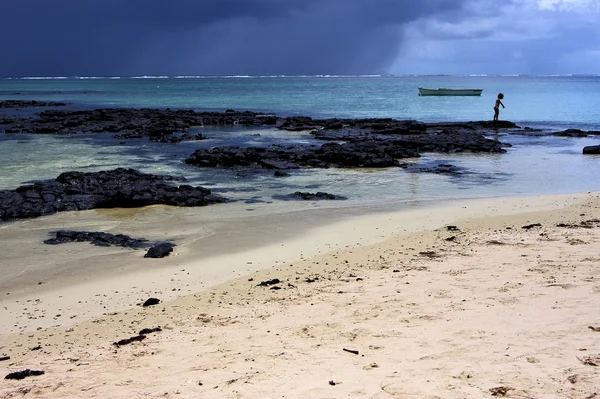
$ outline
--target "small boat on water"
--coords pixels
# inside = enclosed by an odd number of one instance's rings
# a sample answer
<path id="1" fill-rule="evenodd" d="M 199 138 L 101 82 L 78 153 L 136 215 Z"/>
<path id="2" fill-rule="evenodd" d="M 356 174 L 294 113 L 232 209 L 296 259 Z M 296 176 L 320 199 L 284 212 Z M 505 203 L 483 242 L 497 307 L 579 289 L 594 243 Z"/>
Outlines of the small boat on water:
<path id="1" fill-rule="evenodd" d="M 432 89 L 426 88 L 422 88 L 418 88 L 420 96 L 480 96 L 483 89 L 464 89 L 442 88 Z"/>

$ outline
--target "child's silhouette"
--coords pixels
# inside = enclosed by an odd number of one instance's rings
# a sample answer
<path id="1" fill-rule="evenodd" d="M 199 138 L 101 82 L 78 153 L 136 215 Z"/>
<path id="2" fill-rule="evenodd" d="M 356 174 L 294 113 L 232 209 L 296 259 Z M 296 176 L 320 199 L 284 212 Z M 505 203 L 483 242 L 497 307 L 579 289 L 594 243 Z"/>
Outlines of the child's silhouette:
<path id="1" fill-rule="evenodd" d="M 499 113 L 499 107 L 501 104 L 502 108 L 506 108 L 505 107 L 501 100 L 505 97 L 504 96 L 502 93 L 499 93 L 495 103 L 494 110 L 494 122 L 498 121 Z"/>

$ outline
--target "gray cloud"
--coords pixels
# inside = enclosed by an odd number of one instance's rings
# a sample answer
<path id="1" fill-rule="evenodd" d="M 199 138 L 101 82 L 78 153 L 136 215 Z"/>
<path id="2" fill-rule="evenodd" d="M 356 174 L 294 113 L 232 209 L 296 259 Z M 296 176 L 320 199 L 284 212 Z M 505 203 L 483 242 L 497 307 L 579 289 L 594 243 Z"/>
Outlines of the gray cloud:
<path id="1" fill-rule="evenodd" d="M 466 0 L 177 0 L 170 1 L 158 0 L 4 0 L 0 6 L 0 53 L 4 56 L 0 68 L 0 76 L 187 74 L 355 74 L 384 72 L 394 58 L 402 41 L 402 25 L 422 17 L 460 10 Z"/>
<path id="2" fill-rule="evenodd" d="M 511 4 L 502 3 L 494 7 L 485 0 L 471 0 L 461 13 L 446 14 L 443 18 L 438 15 L 431 15 L 407 24 L 398 60 L 389 68 L 392 73 L 459 74 L 471 73 L 482 74 L 529 74 L 598 73 L 600 62 L 600 27 L 597 23 L 600 13 L 599 3 L 569 2 L 573 7 L 559 7 L 551 10 L 542 8 L 537 0 L 513 0 Z"/>

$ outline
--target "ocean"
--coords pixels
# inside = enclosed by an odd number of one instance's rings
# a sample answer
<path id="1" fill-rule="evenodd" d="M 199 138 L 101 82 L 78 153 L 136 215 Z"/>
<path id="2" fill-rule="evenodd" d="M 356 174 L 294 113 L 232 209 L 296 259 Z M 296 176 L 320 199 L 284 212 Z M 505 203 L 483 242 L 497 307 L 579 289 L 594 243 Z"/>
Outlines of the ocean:
<path id="1" fill-rule="evenodd" d="M 533 135 L 498 134 L 496 138 L 512 145 L 506 154 L 425 154 L 420 158 L 408 161 L 420 165 L 450 163 L 460 168 L 461 174 L 455 176 L 412 172 L 399 168 L 364 170 L 331 169 L 294 171 L 289 178 L 274 178 L 271 172 L 252 173 L 227 170 L 204 169 L 187 165 L 182 161 L 196 149 L 223 145 L 264 146 L 276 143 L 316 143 L 312 136 L 303 132 L 285 132 L 270 128 L 246 128 L 237 126 L 225 128 L 201 127 L 194 129 L 208 138 L 202 141 L 173 144 L 155 144 L 144 139 L 121 141 L 108 134 L 59 136 L 54 135 L 0 134 L 0 189 L 11 189 L 28 182 L 52 178 L 67 170 L 93 171 L 121 167 L 132 167 L 148 173 L 165 173 L 185 176 L 194 184 L 199 184 L 249 207 L 258 203 L 284 203 L 277 197 L 296 191 L 323 191 L 348 197 L 348 201 L 313 206 L 356 206 L 386 203 L 417 203 L 430 200 L 563 193 L 600 190 L 600 157 L 581 155 L 583 146 L 600 144 L 600 135 L 581 138 L 556 137 L 548 133 L 571 128 L 600 131 L 600 76 L 362 76 L 244 77 L 228 77 L 0 78 L 0 99 L 65 101 L 74 109 L 109 107 L 181 108 L 200 110 L 249 110 L 280 115 L 305 115 L 315 117 L 386 117 L 417 120 L 426 122 L 492 120 L 494 99 L 500 91 L 504 94 L 505 109 L 501 109 L 500 118 L 543 131 Z M 418 97 L 418 87 L 463 87 L 484 89 L 481 97 Z M 26 112 L 38 112 L 42 109 L 31 109 Z"/>

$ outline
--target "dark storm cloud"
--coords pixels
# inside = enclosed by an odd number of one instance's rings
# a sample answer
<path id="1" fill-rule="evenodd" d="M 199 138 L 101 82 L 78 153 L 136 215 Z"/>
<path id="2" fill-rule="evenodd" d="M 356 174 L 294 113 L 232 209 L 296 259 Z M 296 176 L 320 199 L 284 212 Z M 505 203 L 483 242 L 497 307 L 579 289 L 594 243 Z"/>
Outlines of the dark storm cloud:
<path id="1" fill-rule="evenodd" d="M 466 0 L 157 0 L 0 0 L 0 55 L 0 76 L 36 76 L 182 74 L 188 75 L 211 74 L 335 74 L 376 73 L 382 71 L 395 56 L 402 39 L 400 26 L 421 17 L 459 10 Z"/>

